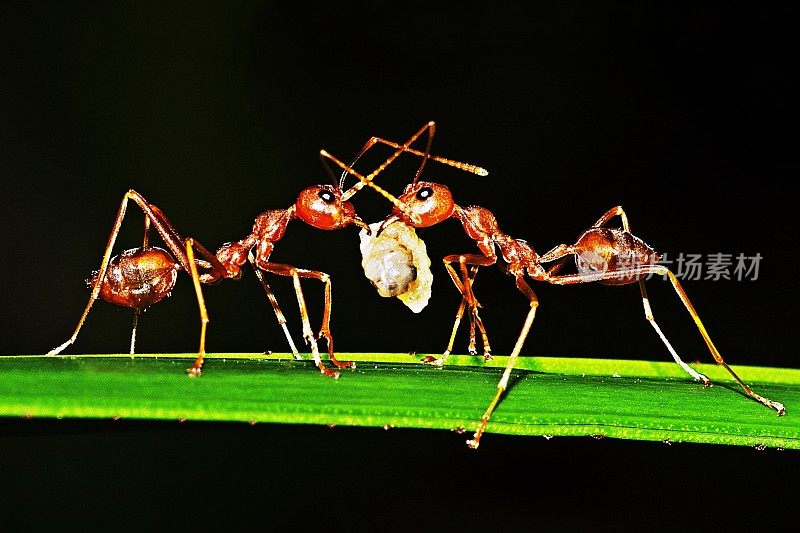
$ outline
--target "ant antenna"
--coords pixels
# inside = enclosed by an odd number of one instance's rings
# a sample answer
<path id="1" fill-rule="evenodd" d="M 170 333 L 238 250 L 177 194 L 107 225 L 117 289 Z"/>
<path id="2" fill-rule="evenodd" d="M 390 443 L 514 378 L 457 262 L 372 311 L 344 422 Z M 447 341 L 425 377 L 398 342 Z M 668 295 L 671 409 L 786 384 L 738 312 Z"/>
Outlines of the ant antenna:
<path id="1" fill-rule="evenodd" d="M 349 166 L 350 168 L 354 168 L 359 159 L 371 148 L 374 146 L 375 142 L 374 143 L 375 138 L 373 137 L 363 146 L 361 150 L 356 156 Z M 340 178 L 339 185 L 340 190 L 343 189 L 345 180 L 348 174 L 348 170 L 343 170 Z"/>
<path id="2" fill-rule="evenodd" d="M 390 193 L 374 183 L 371 179 L 375 172 L 366 178 L 351 167 L 347 165 L 323 149 L 320 152 L 320 157 L 329 159 L 338 165 L 346 172 L 353 175 L 359 179 L 362 187 L 365 185 L 369 186 L 397 207 L 405 212 L 410 212 L 408 206 Z M 410 218 L 416 225 L 422 221 L 416 213 L 411 213 Z M 346 193 L 342 197 L 342 201 L 346 200 L 345 196 L 352 197 Z M 356 185 L 351 190 L 356 189 Z"/>
<path id="3" fill-rule="evenodd" d="M 329 175 L 332 181 L 334 186 L 338 186 L 337 185 L 336 177 L 329 163 L 324 156 L 320 152 L 320 159 L 325 169 Z M 339 188 L 341 191 L 341 184 L 339 184 Z"/>
<path id="4" fill-rule="evenodd" d="M 420 165 L 416 173 L 412 183 L 417 183 L 421 175 L 423 169 L 429 157 L 430 153 L 430 149 L 432 144 L 432 140 L 435 133 L 435 122 L 432 121 L 427 124 L 428 139 L 425 152 Z"/>
<path id="5" fill-rule="evenodd" d="M 396 145 L 397 151 L 393 154 L 370 174 L 366 177 L 366 181 L 370 181 L 391 164 L 400 154 L 409 149 L 410 145 L 414 143 L 426 130 L 431 130 L 435 128 L 435 123 L 431 121 L 426 124 L 406 141 L 403 145 Z M 383 140 L 377 137 L 372 137 L 364 146 L 356 159 L 360 158 L 364 153 L 375 145 Z M 344 200 L 348 199 L 362 188 L 366 182 L 361 181 L 357 183 L 342 196 Z M 342 184 L 348 172 L 353 173 L 346 169 L 342 176 Z M 347 168 L 352 168 L 352 164 L 351 166 Z"/>
<path id="6" fill-rule="evenodd" d="M 478 166 L 465 163 L 434 155 L 427 154 L 418 150 L 406 147 L 397 143 L 383 139 L 377 138 L 373 138 L 375 141 L 397 149 L 403 148 L 403 151 L 422 157 L 426 157 L 431 160 L 468 172 L 484 177 L 489 175 L 488 170 Z"/>

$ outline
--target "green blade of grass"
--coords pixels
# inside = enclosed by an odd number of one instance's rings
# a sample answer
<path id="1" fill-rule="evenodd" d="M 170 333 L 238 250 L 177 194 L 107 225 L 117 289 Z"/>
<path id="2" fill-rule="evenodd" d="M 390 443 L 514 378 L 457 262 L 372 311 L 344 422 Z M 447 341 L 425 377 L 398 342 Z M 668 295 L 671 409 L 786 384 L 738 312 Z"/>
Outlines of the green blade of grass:
<path id="1" fill-rule="evenodd" d="M 307 361 L 293 361 L 289 355 L 217 354 L 208 356 L 202 378 L 188 378 L 183 371 L 194 360 L 194 354 L 73 356 L 0 356 L 0 416 L 110 418 L 252 422 L 445 429 L 472 432 L 494 393 L 506 356 L 485 364 L 481 357 L 452 356 L 443 370 L 420 364 L 419 357 L 406 354 L 342 354 L 340 359 L 357 361 L 358 367 L 335 380 L 324 377 Z M 601 436 L 630 439 L 778 447 L 800 449 L 800 400 L 800 370 L 736 366 L 741 377 L 763 395 L 787 405 L 787 415 L 782 417 L 747 397 L 724 370 L 714 365 L 692 365 L 716 384 L 708 389 L 691 380 L 675 363 L 593 359 L 520 357 L 508 391 L 489 423 L 487 433 L 550 436 Z"/>

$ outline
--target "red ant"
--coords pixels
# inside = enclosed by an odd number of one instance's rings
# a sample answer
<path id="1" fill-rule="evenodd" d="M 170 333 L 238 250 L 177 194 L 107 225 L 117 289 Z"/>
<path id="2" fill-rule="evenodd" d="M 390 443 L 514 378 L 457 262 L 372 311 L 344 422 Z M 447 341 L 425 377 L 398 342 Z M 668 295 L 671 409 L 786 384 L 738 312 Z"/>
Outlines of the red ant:
<path id="1" fill-rule="evenodd" d="M 441 365 L 452 348 L 453 338 L 465 305 L 469 308 L 470 316 L 481 331 L 485 356 L 489 355 L 489 347 L 483 324 L 478 315 L 479 304 L 473 293 L 473 284 L 478 268 L 495 264 L 500 253 L 507 273 L 514 277 L 516 288 L 530 301 L 530 309 L 498 385 L 496 393 L 484 414 L 472 439 L 468 441 L 470 447 L 477 448 L 490 417 L 507 387 L 512 370 L 533 322 L 539 302 L 525 277 L 557 285 L 571 285 L 596 281 L 608 285 L 639 284 L 646 318 L 655 330 L 676 362 L 696 380 L 710 387 L 710 380 L 684 363 L 663 334 L 655 321 L 647 296 L 643 277 L 650 275 L 666 275 L 694 321 L 714 360 L 728 371 L 750 397 L 777 411 L 778 415 L 785 414 L 785 407 L 754 392 L 726 363 L 712 342 L 690 300 L 674 274 L 664 266 L 656 264 L 660 257 L 649 245 L 631 233 L 627 217 L 621 207 L 615 207 L 606 212 L 591 228 L 582 233 L 573 245 L 559 245 L 540 257 L 524 240 L 512 238 L 501 231 L 494 215 L 488 209 L 477 206 L 462 207 L 456 204 L 448 187 L 441 184 L 419 180 L 420 171 L 397 199 L 391 215 L 383 222 L 382 227 L 398 220 L 416 228 L 429 227 L 453 217 L 460 222 L 466 234 L 476 242 L 480 254 L 455 254 L 444 257 L 444 263 L 451 278 L 462 295 L 462 301 L 447 350 L 442 358 L 426 358 L 425 362 L 431 362 Z M 556 275 L 570 255 L 574 257 L 578 274 Z M 615 216 L 621 217 L 622 229 L 612 229 L 604 227 Z M 348 167 L 342 166 L 361 180 L 360 184 L 376 187 Z M 434 132 L 434 124 L 430 122 L 428 147 Z M 396 143 L 374 138 L 378 142 L 397 147 Z M 546 270 L 542 263 L 555 263 Z M 459 268 L 459 273 L 452 267 L 456 262 Z"/>
<path id="2" fill-rule="evenodd" d="M 252 232 L 241 240 L 223 245 L 215 254 L 211 254 L 201 243 L 192 238 L 183 239 L 160 209 L 134 190 L 129 190 L 122 199 L 99 269 L 89 281 L 92 291 L 89 300 L 73 334 L 67 341 L 48 353 L 55 355 L 74 343 L 96 299 L 100 297 L 113 304 L 135 309 L 130 353 L 134 352 L 137 321 L 141 309 L 157 303 L 169 295 L 177 280 L 177 274 L 181 269 L 188 272 L 193 279 L 201 317 L 200 344 L 196 361 L 187 371 L 190 376 L 200 375 L 205 355 L 205 334 L 209 320 L 200 284 L 212 284 L 224 279 L 239 279 L 242 274 L 241 266 L 249 258 L 277 316 L 296 359 L 301 358 L 288 331 L 285 318 L 269 286 L 264 279 L 262 271 L 292 278 L 303 326 L 303 336 L 311 348 L 315 364 L 322 374 L 337 378 L 340 372 L 327 369 L 320 358 L 317 339 L 326 339 L 330 360 L 337 368 L 353 368 L 353 363 L 339 361 L 335 358 L 330 327 L 331 303 L 331 281 L 328 274 L 269 261 L 276 242 L 283 237 L 289 222 L 297 218 L 318 229 L 334 230 L 356 225 L 369 230 L 368 226 L 356 215 L 354 207 L 348 200 L 364 186 L 360 183 L 343 192 L 345 175 L 337 182 L 323 154 L 322 161 L 333 181 L 333 185 L 314 185 L 301 191 L 295 203 L 287 209 L 265 211 L 256 217 Z M 145 229 L 142 247 L 127 250 L 112 258 L 111 253 L 121 227 L 130 200 L 145 213 Z M 321 328 L 316 338 L 312 331 L 299 278 L 315 279 L 324 283 L 324 309 Z M 358 178 L 370 181 L 388 166 L 422 134 L 420 130 L 368 176 Z M 170 251 L 149 245 L 149 232 L 152 224 Z M 368 142 L 357 159 L 371 146 Z M 195 258 L 195 248 L 202 258 Z"/>

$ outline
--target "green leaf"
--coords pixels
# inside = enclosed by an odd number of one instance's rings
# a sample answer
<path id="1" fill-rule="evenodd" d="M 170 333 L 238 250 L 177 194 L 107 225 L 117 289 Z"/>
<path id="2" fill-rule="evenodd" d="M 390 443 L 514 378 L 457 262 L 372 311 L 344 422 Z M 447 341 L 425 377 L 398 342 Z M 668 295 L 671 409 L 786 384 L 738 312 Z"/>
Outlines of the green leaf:
<path id="1" fill-rule="evenodd" d="M 293 361 L 289 355 L 218 354 L 208 356 L 201 378 L 188 378 L 184 371 L 194 359 L 194 354 L 71 356 L 0 356 L 0 416 L 64 417 L 226 421 L 445 429 L 472 432 L 494 393 L 507 357 L 498 357 L 486 364 L 481 357 L 452 356 L 444 370 L 418 363 L 420 356 L 405 354 L 341 354 L 339 359 L 357 361 L 358 367 L 335 380 L 322 376 L 309 361 Z M 488 425 L 487 433 L 541 436 L 601 436 L 630 439 L 778 447 L 800 449 L 800 412 L 792 409 L 800 404 L 800 370 L 736 366 L 739 375 L 760 394 L 787 405 L 787 415 L 779 418 L 775 412 L 746 397 L 723 369 L 713 365 L 692 365 L 715 383 L 708 389 L 693 381 L 675 363 L 591 359 L 520 357 L 508 391 Z"/>

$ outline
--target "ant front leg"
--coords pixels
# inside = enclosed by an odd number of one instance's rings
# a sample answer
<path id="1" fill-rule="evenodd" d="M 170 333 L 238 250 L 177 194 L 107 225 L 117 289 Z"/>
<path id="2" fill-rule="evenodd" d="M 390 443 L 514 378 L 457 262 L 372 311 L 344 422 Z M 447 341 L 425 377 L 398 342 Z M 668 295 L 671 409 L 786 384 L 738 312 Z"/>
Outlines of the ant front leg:
<path id="1" fill-rule="evenodd" d="M 300 269 L 290 265 L 274 263 L 262 260 L 257 256 L 256 261 L 258 268 L 267 272 L 292 278 L 298 303 L 303 329 L 303 336 L 311 348 L 314 361 L 320 372 L 330 377 L 339 378 L 339 372 L 331 370 L 324 366 L 320 356 L 316 337 L 311 328 L 306 305 L 300 282 L 300 277 L 316 279 L 325 283 L 325 305 L 321 330 L 319 334 L 320 338 L 324 337 L 328 345 L 329 356 L 333 364 L 340 368 L 354 368 L 355 364 L 350 362 L 344 363 L 340 362 L 335 358 L 333 350 L 333 340 L 329 326 L 331 306 L 331 294 L 330 277 L 322 272 Z"/>
<path id="2" fill-rule="evenodd" d="M 469 350 L 471 354 L 477 353 L 475 345 L 474 327 L 476 324 L 481 334 L 484 351 L 484 359 L 488 361 L 491 357 L 491 349 L 485 327 L 478 311 L 480 304 L 474 295 L 473 288 L 474 276 L 480 266 L 489 266 L 495 263 L 496 259 L 474 254 L 448 255 L 443 260 L 452 281 L 462 295 L 462 302 L 468 309 L 471 327 Z M 459 310 L 454 328 L 457 328 L 460 321 L 460 316 L 463 311 Z M 458 262 L 460 277 L 451 264 Z M 453 332 L 445 357 L 447 356 L 452 348 L 452 342 Z M 471 277 L 467 265 L 477 270 Z"/>
<path id="3" fill-rule="evenodd" d="M 285 317 L 272 290 L 266 281 L 263 272 L 256 266 L 255 257 L 251 250 L 248 254 L 248 260 L 253 265 L 255 273 L 264 290 L 277 318 L 279 324 L 283 330 L 295 359 L 298 360 L 302 359 L 289 331 Z"/>
<path id="4" fill-rule="evenodd" d="M 456 314 L 450 338 L 446 349 L 443 355 L 437 358 L 432 356 L 426 356 L 422 358 L 421 362 L 434 365 L 440 367 L 444 365 L 452 351 L 454 344 L 456 334 L 465 310 L 467 301 L 466 297 L 462 296 L 461 302 Z M 470 335 L 469 339 L 470 353 L 475 353 L 475 321 L 470 313 Z M 478 266 L 473 266 L 470 270 L 470 284 L 473 284 L 479 268 Z"/>

